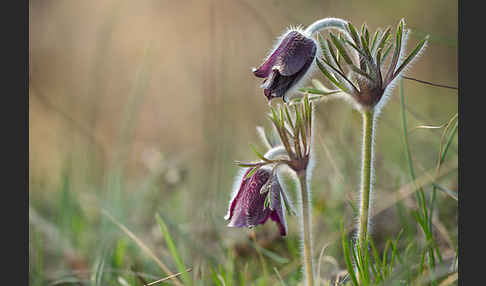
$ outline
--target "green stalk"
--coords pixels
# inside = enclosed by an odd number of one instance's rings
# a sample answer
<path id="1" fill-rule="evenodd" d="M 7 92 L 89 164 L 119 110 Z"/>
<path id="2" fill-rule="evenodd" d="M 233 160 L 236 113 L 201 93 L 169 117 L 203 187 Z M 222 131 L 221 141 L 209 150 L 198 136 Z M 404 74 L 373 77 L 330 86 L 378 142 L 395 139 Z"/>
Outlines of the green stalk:
<path id="1" fill-rule="evenodd" d="M 311 202 L 309 190 L 307 188 L 307 181 L 306 170 L 304 170 L 297 172 L 297 174 L 300 184 L 302 204 L 302 215 L 302 228 L 301 234 L 303 243 L 304 257 L 304 268 L 307 286 L 314 286 L 313 263 L 311 233 L 311 217 L 310 210 Z"/>
<path id="2" fill-rule="evenodd" d="M 361 181 L 361 188 L 360 193 L 361 199 L 360 203 L 359 218 L 358 243 L 361 248 L 367 247 L 365 243 L 367 239 L 369 220 L 369 216 L 370 198 L 372 190 L 371 182 L 372 178 L 372 167 L 373 145 L 372 147 L 374 132 L 373 120 L 374 115 L 373 110 L 366 110 L 362 112 L 363 120 L 363 143 L 362 158 Z"/>

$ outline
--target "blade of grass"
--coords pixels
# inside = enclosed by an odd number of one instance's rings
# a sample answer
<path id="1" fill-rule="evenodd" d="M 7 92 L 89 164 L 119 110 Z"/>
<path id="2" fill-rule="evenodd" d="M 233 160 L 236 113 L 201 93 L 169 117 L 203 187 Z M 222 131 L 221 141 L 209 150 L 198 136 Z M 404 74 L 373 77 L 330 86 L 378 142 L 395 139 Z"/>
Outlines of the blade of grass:
<path id="1" fill-rule="evenodd" d="M 143 242 L 134 234 L 127 228 L 119 222 L 106 211 L 102 209 L 102 214 L 104 215 L 117 226 L 128 236 L 141 248 L 143 252 L 147 255 L 166 273 L 170 275 L 174 275 L 173 274 L 169 269 Z M 173 277 L 171 278 L 175 284 L 180 286 L 184 286 L 183 285 L 177 278 L 178 277 Z"/>
<path id="2" fill-rule="evenodd" d="M 186 270 L 186 267 L 183 262 L 178 251 L 172 238 L 165 223 L 158 213 L 156 213 L 155 217 L 158 224 L 159 224 L 160 228 L 170 252 L 175 262 L 180 273 L 184 273 L 182 275 L 183 280 L 186 285 L 190 285 L 192 284 L 192 280 L 190 276 L 188 274 Z"/>
<path id="3" fill-rule="evenodd" d="M 286 286 L 286 284 L 283 279 L 278 270 L 275 266 L 273 269 L 275 272 L 280 282 L 283 286 Z"/>
<path id="4" fill-rule="evenodd" d="M 144 285 L 145 286 L 150 286 L 155 285 L 159 283 L 163 282 L 176 277 L 180 275 L 182 275 L 188 272 L 192 271 L 192 268 L 189 268 L 184 271 L 185 272 L 181 272 L 171 275 L 170 275 L 166 277 L 149 283 Z"/>

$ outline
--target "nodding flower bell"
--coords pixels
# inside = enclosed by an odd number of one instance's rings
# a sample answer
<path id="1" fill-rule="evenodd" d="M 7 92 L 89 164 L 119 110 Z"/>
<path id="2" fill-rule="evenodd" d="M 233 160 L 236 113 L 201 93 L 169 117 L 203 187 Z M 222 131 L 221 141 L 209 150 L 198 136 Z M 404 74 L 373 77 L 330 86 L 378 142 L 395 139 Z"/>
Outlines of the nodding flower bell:
<path id="1" fill-rule="evenodd" d="M 283 192 L 279 183 L 276 175 L 272 174 L 272 171 L 264 168 L 259 169 L 249 176 L 253 168 L 249 168 L 243 175 L 239 189 L 234 194 L 229 206 L 228 212 L 224 219 L 229 220 L 228 227 L 254 227 L 260 224 L 264 224 L 269 218 L 277 223 L 281 236 L 287 235 L 287 225 L 285 215 L 285 204 L 282 197 Z"/>
<path id="2" fill-rule="evenodd" d="M 261 86 L 264 90 L 264 94 L 269 101 L 274 98 L 281 96 L 285 102 L 287 99 L 286 94 L 297 88 L 299 83 L 303 80 L 310 70 L 313 63 L 316 57 L 317 51 L 317 42 L 312 38 L 307 36 L 305 32 L 297 29 L 291 29 L 280 38 L 276 46 L 260 67 L 253 69 L 253 73 L 257 77 L 265 79 Z"/>

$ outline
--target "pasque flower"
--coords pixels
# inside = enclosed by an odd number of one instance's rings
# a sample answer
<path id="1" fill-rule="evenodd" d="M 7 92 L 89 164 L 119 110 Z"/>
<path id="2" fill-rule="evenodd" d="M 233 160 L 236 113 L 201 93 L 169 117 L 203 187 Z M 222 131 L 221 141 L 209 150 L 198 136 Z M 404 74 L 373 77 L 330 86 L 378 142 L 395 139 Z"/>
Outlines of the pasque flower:
<path id="1" fill-rule="evenodd" d="M 241 167 L 247 168 L 245 173 L 240 173 L 235 183 L 232 196 L 225 219 L 230 220 L 228 226 L 237 227 L 252 227 L 266 222 L 269 218 L 277 223 L 281 235 L 286 235 L 287 229 L 285 213 L 288 208 L 290 214 L 298 215 L 301 233 L 305 273 L 304 279 L 308 281 L 307 285 L 313 285 L 312 249 L 311 230 L 311 194 L 308 185 L 313 164 L 313 160 L 311 154 L 313 105 L 306 96 L 301 102 L 290 106 L 286 104 L 281 104 L 277 110 L 271 106 L 269 117 L 273 124 L 272 136 L 268 136 L 262 127 L 256 127 L 263 144 L 269 149 L 263 155 L 254 148 L 252 149 L 260 160 L 255 162 L 235 162 Z M 280 185 L 279 177 L 288 171 L 300 184 L 299 192 L 296 194 L 299 202 L 299 215 L 294 209 L 285 189 Z"/>
<path id="2" fill-rule="evenodd" d="M 356 247 L 363 249 L 367 247 L 371 218 L 370 211 L 373 194 L 374 176 L 374 145 L 376 122 L 383 107 L 389 98 L 394 84 L 415 59 L 422 53 L 428 40 L 428 36 L 421 40 L 413 50 L 405 57 L 406 44 L 409 30 L 405 28 L 405 22 L 403 18 L 399 23 L 393 41 L 391 27 L 384 30 L 378 29 L 371 37 L 366 24 L 363 24 L 360 32 L 349 22 L 344 25 L 344 37 L 330 33 L 327 39 L 319 38 L 322 54 L 322 58 L 316 60 L 317 65 L 336 91 L 351 102 L 355 108 L 361 112 L 363 120 L 363 135 L 359 217 L 358 224 Z"/>
<path id="3" fill-rule="evenodd" d="M 344 38 L 330 33 L 328 39 L 319 39 L 323 57 L 316 60 L 317 64 L 332 85 L 346 97 L 350 98 L 358 110 L 371 110 L 379 112 L 386 102 L 396 81 L 400 76 L 418 56 L 423 50 L 427 42 L 427 37 L 420 41 L 406 58 L 405 53 L 408 31 L 404 27 L 405 23 L 403 18 L 398 25 L 394 41 L 391 40 L 392 36 L 391 28 L 377 30 L 373 37 L 371 37 L 366 25 L 363 25 L 360 33 L 349 21 L 345 27 Z M 387 56 L 393 54 L 391 58 Z"/>
<path id="4" fill-rule="evenodd" d="M 227 215 L 224 218 L 229 221 L 228 227 L 254 227 L 260 224 L 264 224 L 269 218 L 276 223 L 282 236 L 287 235 L 287 225 L 285 215 L 285 206 L 282 196 L 283 192 L 277 178 L 277 174 L 272 174 L 272 171 L 264 168 L 259 169 L 250 174 L 254 168 L 248 168 L 243 176 L 238 190 L 231 199 Z"/>
<path id="5" fill-rule="evenodd" d="M 254 75 L 260 78 L 266 78 L 261 86 L 264 90 L 264 94 L 269 101 L 274 98 L 281 97 L 286 101 L 286 94 L 297 87 L 299 82 L 301 82 L 309 71 L 316 57 L 317 51 L 317 45 L 314 39 L 306 35 L 303 31 L 296 29 L 291 29 L 280 38 L 275 48 L 266 59 L 262 65 L 257 68 L 253 69 Z"/>

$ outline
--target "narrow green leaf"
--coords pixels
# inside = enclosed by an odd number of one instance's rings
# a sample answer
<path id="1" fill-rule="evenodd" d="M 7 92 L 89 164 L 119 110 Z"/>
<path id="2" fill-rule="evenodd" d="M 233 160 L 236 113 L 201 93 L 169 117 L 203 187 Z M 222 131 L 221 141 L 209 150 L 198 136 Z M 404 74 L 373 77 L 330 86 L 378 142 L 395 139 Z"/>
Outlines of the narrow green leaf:
<path id="1" fill-rule="evenodd" d="M 457 193 L 453 191 L 443 187 L 435 183 L 432 183 L 432 185 L 436 188 L 440 190 L 451 197 L 455 200 L 458 201 L 458 197 Z"/>
<path id="2" fill-rule="evenodd" d="M 402 18 L 399 24 L 397 29 L 396 36 L 396 40 L 394 52 L 390 66 L 385 78 L 385 85 L 387 85 L 391 80 L 395 70 L 400 54 L 402 45 L 403 29 L 404 22 Z"/>
<path id="3" fill-rule="evenodd" d="M 388 252 L 392 242 L 389 240 L 386 241 L 385 246 L 383 254 L 382 262 L 383 268 L 387 269 L 388 263 L 387 265 Z M 386 274 L 385 272 L 384 274 Z"/>
<path id="4" fill-rule="evenodd" d="M 259 152 L 257 151 L 255 146 L 252 144 L 250 144 L 250 146 L 253 151 L 257 156 L 257 157 L 266 162 L 270 162 L 271 161 L 263 156 L 265 155 L 263 155 Z"/>
<path id="5" fill-rule="evenodd" d="M 320 33 L 317 33 L 318 42 L 319 42 L 321 49 L 322 50 L 326 50 L 327 48 L 325 44 L 325 40 L 324 39 Z"/>
<path id="6" fill-rule="evenodd" d="M 311 118 L 311 104 L 309 98 L 310 97 L 305 97 L 305 101 L 306 117 L 308 122 L 310 122 Z"/>
<path id="7" fill-rule="evenodd" d="M 375 49 L 377 42 L 378 37 L 381 36 L 381 31 L 382 33 L 381 29 L 377 29 L 375 32 L 374 37 L 373 37 L 370 49 L 372 52 L 373 54 L 375 51 Z"/>
<path id="8" fill-rule="evenodd" d="M 313 94 L 324 95 L 330 95 L 335 94 L 340 92 L 342 92 L 338 90 L 327 92 L 319 89 L 311 88 L 302 88 L 298 90 L 305 93 Z"/>
<path id="9" fill-rule="evenodd" d="M 274 252 L 264 248 L 259 245 L 254 243 L 255 242 L 250 242 L 253 247 L 258 249 L 264 255 L 274 261 L 280 264 L 284 264 L 289 262 L 290 261 L 286 258 L 281 256 Z"/>
<path id="10" fill-rule="evenodd" d="M 369 42 L 369 34 L 368 29 L 366 23 L 363 23 L 362 25 L 361 32 L 361 36 L 365 42 L 366 43 L 366 47 L 370 47 L 368 46 Z"/>
<path id="11" fill-rule="evenodd" d="M 361 42 L 363 49 L 366 53 L 366 54 L 371 56 L 369 48 L 369 35 L 367 27 L 365 23 L 362 26 L 360 40 L 361 38 Z"/>
<path id="12" fill-rule="evenodd" d="M 344 40 L 343 44 L 344 43 L 345 43 L 349 45 L 361 55 L 361 57 L 372 72 L 375 77 L 374 72 L 375 68 L 371 60 L 371 56 L 362 51 L 351 42 L 348 40 Z M 347 65 L 355 72 L 363 76 L 369 80 L 374 82 L 374 79 L 367 73 L 353 64 L 353 63 Z"/>
<path id="13" fill-rule="evenodd" d="M 287 286 L 279 272 L 277 268 L 275 267 L 273 268 L 279 280 L 282 285 L 283 286 Z"/>
<path id="14" fill-rule="evenodd" d="M 378 49 L 376 58 L 377 60 L 377 77 L 377 81 L 380 83 L 382 83 L 382 78 L 381 67 L 382 61 L 381 63 L 381 58 L 382 48 Z"/>
<path id="15" fill-rule="evenodd" d="M 316 62 L 318 66 L 321 71 L 326 77 L 330 81 L 337 87 L 341 89 L 342 91 L 347 92 L 348 92 L 348 89 L 344 87 L 341 83 L 336 80 L 333 75 L 330 74 L 319 59 L 316 59 Z"/>
<path id="16" fill-rule="evenodd" d="M 337 66 L 341 72 L 345 72 L 344 71 L 339 63 L 336 53 L 333 48 L 332 45 L 329 40 L 326 40 L 329 48 L 330 53 L 334 62 Z M 338 55 L 339 53 L 339 49 L 337 53 Z"/>
<path id="17" fill-rule="evenodd" d="M 322 42 L 321 43 L 322 53 L 324 57 L 328 62 L 332 62 L 331 49 L 330 45 L 328 44 L 328 40 L 323 40 L 325 39 L 321 38 Z"/>
<path id="18" fill-rule="evenodd" d="M 384 50 L 383 49 L 385 45 L 388 41 L 391 36 L 391 29 L 389 26 L 383 33 L 381 38 L 377 45 L 377 50 L 380 49 Z"/>
<path id="19" fill-rule="evenodd" d="M 330 35 L 332 41 L 343 58 L 348 65 L 354 65 L 354 64 L 351 59 L 343 45 L 340 39 L 339 39 L 332 33 L 328 34 Z"/>
<path id="20" fill-rule="evenodd" d="M 294 125 L 288 109 L 288 107 L 289 106 L 285 105 L 285 113 L 287 117 L 287 120 L 293 130 L 294 126 Z"/>
<path id="21" fill-rule="evenodd" d="M 357 280 L 353 265 L 351 261 L 349 250 L 350 249 L 349 244 L 346 238 L 344 229 L 341 225 L 342 239 L 342 241 L 344 256 L 349 276 L 351 277 L 352 281 L 355 286 L 359 286 L 359 284 Z"/>
<path id="22" fill-rule="evenodd" d="M 381 260 L 378 252 L 375 245 L 373 240 L 370 240 L 370 243 L 372 250 L 374 261 L 377 266 L 378 270 L 375 271 L 378 272 L 374 275 L 377 275 L 382 280 L 385 278 L 383 277 L 380 269 L 382 268 Z"/>
<path id="23" fill-rule="evenodd" d="M 297 106 L 296 105 L 294 109 L 295 113 L 295 128 L 299 128 L 301 124 L 302 121 L 300 112 Z M 295 134 L 298 134 L 298 132 L 295 132 Z"/>
<path id="24" fill-rule="evenodd" d="M 458 121 L 456 121 L 451 133 L 449 137 L 445 147 L 443 151 L 440 160 L 441 165 L 445 159 L 447 153 L 455 135 L 457 133 L 458 127 Z"/>
<path id="25" fill-rule="evenodd" d="M 272 114 L 273 117 L 276 122 L 280 122 L 278 120 L 278 117 L 274 108 L 272 107 L 270 107 Z"/>
<path id="26" fill-rule="evenodd" d="M 249 171 L 247 175 L 246 175 L 244 179 L 248 179 L 253 176 L 258 169 L 260 169 L 260 167 L 254 167 L 253 169 Z"/>
<path id="27" fill-rule="evenodd" d="M 403 62 L 399 67 L 394 73 L 392 77 L 392 80 L 413 60 L 422 49 L 424 46 L 427 40 L 427 38 L 426 38 L 422 40 Z"/>
<path id="28" fill-rule="evenodd" d="M 391 49 L 393 45 L 389 44 L 391 45 L 388 45 L 388 46 L 383 54 L 383 58 L 382 56 L 381 61 L 382 63 L 385 62 L 388 55 L 391 50 Z"/>
<path id="29" fill-rule="evenodd" d="M 358 240 L 357 240 L 355 248 L 353 245 L 351 248 L 352 258 L 353 256 L 355 263 L 356 268 L 357 266 L 357 272 L 359 279 L 360 277 L 359 281 L 363 284 L 364 277 L 363 272 L 364 272 L 362 268 L 362 262 L 360 252 L 361 247 Z"/>
<path id="30" fill-rule="evenodd" d="M 359 91 L 355 85 L 342 73 L 334 67 L 329 63 L 323 59 L 322 61 L 328 66 L 335 72 L 341 76 L 341 78 L 345 81 L 351 86 L 353 90 L 351 91 L 346 91 L 349 93 L 358 93 Z M 348 90 L 346 87 L 342 90 L 344 91 Z M 341 82 L 339 87 L 343 86 L 343 84 Z"/>
<path id="31" fill-rule="evenodd" d="M 359 53 L 362 57 L 366 58 L 367 56 L 367 54 L 365 53 L 354 44 L 350 41 L 345 39 L 344 42 L 345 43 L 352 47 L 353 49 Z"/>
<path id="32" fill-rule="evenodd" d="M 349 21 L 347 26 L 349 33 L 350 31 L 351 36 L 355 43 L 355 45 L 359 46 L 360 44 L 360 42 L 358 34 L 356 29 Z"/>
<path id="33" fill-rule="evenodd" d="M 162 219 L 158 213 L 157 212 L 155 217 L 160 227 L 160 228 L 173 259 L 176 264 L 178 271 L 182 273 L 181 275 L 183 279 L 184 283 L 184 285 L 191 285 L 192 281 L 190 276 L 187 272 L 187 267 L 184 265 L 182 260 L 177 249 L 171 236 L 165 223 Z"/>

